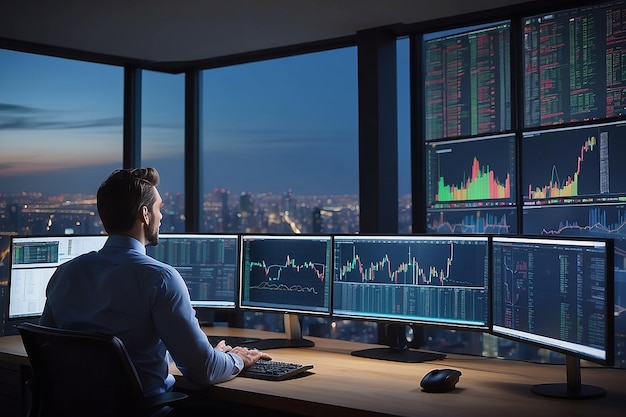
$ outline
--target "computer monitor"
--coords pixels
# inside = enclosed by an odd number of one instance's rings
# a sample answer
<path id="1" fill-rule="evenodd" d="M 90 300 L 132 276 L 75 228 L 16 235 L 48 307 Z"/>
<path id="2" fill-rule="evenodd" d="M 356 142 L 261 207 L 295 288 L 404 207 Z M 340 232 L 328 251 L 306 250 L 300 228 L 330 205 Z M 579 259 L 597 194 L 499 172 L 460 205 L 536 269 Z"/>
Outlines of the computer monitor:
<path id="1" fill-rule="evenodd" d="M 478 138 L 431 142 L 426 142 L 426 168 L 427 210 L 432 211 L 441 211 L 462 209 L 514 207 L 516 202 L 516 153 L 515 134 L 505 134 Z"/>
<path id="2" fill-rule="evenodd" d="M 160 234 L 158 246 L 147 246 L 147 254 L 158 260 L 168 264 L 176 268 L 184 280 L 188 288 L 192 306 L 216 309 L 235 309 L 237 295 L 236 288 L 239 266 L 239 236 L 235 234 L 187 234 Z"/>
<path id="3" fill-rule="evenodd" d="M 510 21 L 501 21 L 478 26 L 467 27 L 425 34 L 423 39 L 424 97 L 424 120 L 426 140 L 472 136 L 476 135 L 509 131 L 512 127 Z"/>
<path id="4" fill-rule="evenodd" d="M 581 384 L 580 369 L 580 358 L 609 366 L 613 360 L 613 241 L 609 239 L 562 238 L 494 236 L 492 240 L 492 334 L 565 354 L 567 378 L 567 383 L 541 384 L 533 386 L 532 391 L 541 395 L 570 398 L 581 398 L 601 396 L 606 392 L 603 388 Z"/>
<path id="5" fill-rule="evenodd" d="M 10 245 L 11 259 L 9 286 L 8 319 L 39 317 L 43 312 L 46 299 L 46 288 L 49 281 L 58 266 L 82 254 L 101 249 L 108 237 L 104 235 L 62 235 L 58 236 L 12 236 Z"/>
<path id="6" fill-rule="evenodd" d="M 583 126 L 554 128 L 524 132 L 521 143 L 521 176 L 523 203 L 525 208 L 561 205 L 578 205 L 618 203 L 626 200 L 626 184 L 623 180 L 626 176 L 626 167 L 622 160 L 626 150 L 626 123 L 622 122 L 596 124 Z"/>
<path id="7" fill-rule="evenodd" d="M 239 305 L 241 309 L 265 311 L 285 314 L 285 328 L 286 338 L 265 339 L 253 345 L 260 349 L 284 347 L 300 347 L 313 346 L 313 342 L 303 338 L 297 314 L 320 315 L 330 315 L 331 308 L 332 237 L 325 235 L 241 235 L 241 261 L 239 299 Z"/>
<path id="8" fill-rule="evenodd" d="M 626 25 L 626 3 L 622 1 L 612 1 L 603 3 L 593 2 L 577 7 L 522 18 L 523 82 L 524 124 L 525 128 L 601 119 L 622 116 L 626 113 L 626 102 L 623 92 L 626 87 L 626 80 L 622 75 L 623 57 L 626 41 L 623 35 Z"/>
<path id="9" fill-rule="evenodd" d="M 407 324 L 420 324 L 467 330 L 489 330 L 489 237 L 482 235 L 465 236 L 453 235 L 335 235 L 334 240 L 333 317 L 376 321 L 396 329 Z M 421 362 L 446 357 L 441 353 L 409 349 L 400 336 L 395 344 L 387 348 L 376 348 L 353 352 L 357 356 L 408 362 Z M 392 330 L 402 337 L 403 331 Z"/>

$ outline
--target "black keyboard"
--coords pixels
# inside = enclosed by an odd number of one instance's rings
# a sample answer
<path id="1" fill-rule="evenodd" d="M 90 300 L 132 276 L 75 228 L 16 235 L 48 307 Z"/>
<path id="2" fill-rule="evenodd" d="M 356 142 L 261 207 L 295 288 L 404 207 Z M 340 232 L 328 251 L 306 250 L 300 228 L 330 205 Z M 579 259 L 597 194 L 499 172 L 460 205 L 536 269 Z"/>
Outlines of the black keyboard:
<path id="1" fill-rule="evenodd" d="M 240 346 L 244 346 L 252 344 L 254 342 L 261 340 L 260 338 L 249 337 L 241 336 L 228 336 L 212 335 L 208 335 L 207 337 L 210 344 L 213 346 L 217 345 L 221 340 L 225 340 L 226 344 L 232 347 Z"/>
<path id="2" fill-rule="evenodd" d="M 278 381 L 289 379 L 303 375 L 309 370 L 313 368 L 313 365 L 305 365 L 294 363 L 275 361 L 259 360 L 250 367 L 242 371 L 239 375 L 243 377 L 267 380 Z"/>

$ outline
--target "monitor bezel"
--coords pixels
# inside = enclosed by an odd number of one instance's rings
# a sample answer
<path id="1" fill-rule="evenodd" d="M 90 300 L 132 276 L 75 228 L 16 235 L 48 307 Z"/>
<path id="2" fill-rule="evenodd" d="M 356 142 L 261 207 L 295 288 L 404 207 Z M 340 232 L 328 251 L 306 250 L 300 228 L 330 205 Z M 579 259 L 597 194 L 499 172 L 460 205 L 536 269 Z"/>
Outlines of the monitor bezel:
<path id="1" fill-rule="evenodd" d="M 332 313 L 332 304 L 333 300 L 332 289 L 333 247 L 333 242 L 334 236 L 330 234 L 279 234 L 245 233 L 240 235 L 240 248 L 239 252 L 240 260 L 237 305 L 241 311 L 252 311 L 283 314 L 291 314 L 322 317 L 330 317 Z M 300 308 L 294 307 L 293 305 L 277 306 L 263 306 L 246 304 L 243 298 L 245 266 L 245 256 L 244 252 L 246 239 L 287 240 L 309 240 L 326 241 L 329 246 L 328 250 L 327 271 L 325 279 L 327 283 L 325 286 L 328 293 L 328 304 L 327 308 L 317 310 L 307 306 Z"/>
<path id="2" fill-rule="evenodd" d="M 490 297 L 492 322 L 489 334 L 517 342 L 525 343 L 559 353 L 569 357 L 585 360 L 605 366 L 611 366 L 614 362 L 614 284 L 613 280 L 614 254 L 614 239 L 606 238 L 572 237 L 554 236 L 550 237 L 535 235 L 503 235 L 491 237 L 492 244 L 491 261 L 491 293 Z M 498 242 L 508 243 L 527 242 L 531 244 L 544 244 L 548 245 L 563 244 L 572 244 L 578 246 L 594 246 L 603 245 L 605 254 L 605 296 L 607 301 L 605 307 L 605 324 L 604 328 L 605 342 L 604 358 L 599 357 L 590 352 L 586 352 L 580 348 L 587 348 L 587 346 L 550 337 L 537 335 L 527 331 L 517 331 L 495 324 L 494 315 L 494 292 L 497 288 L 494 284 L 495 276 L 493 269 L 496 260 L 494 254 L 495 247 Z"/>

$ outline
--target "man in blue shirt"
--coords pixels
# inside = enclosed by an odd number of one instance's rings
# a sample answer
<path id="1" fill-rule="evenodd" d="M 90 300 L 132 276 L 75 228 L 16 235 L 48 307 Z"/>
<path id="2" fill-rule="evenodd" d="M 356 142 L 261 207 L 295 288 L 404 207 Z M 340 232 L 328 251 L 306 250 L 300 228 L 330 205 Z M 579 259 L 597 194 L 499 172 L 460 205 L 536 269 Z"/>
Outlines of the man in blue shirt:
<path id="1" fill-rule="evenodd" d="M 153 168 L 115 170 L 100 186 L 97 196 L 98 213 L 109 236 L 102 250 L 80 256 L 58 267 L 47 287 L 47 298 L 40 324 L 52 327 L 113 334 L 123 341 L 137 370 L 147 396 L 173 389 L 174 379 L 168 372 L 168 352 L 184 376 L 197 385 L 206 386 L 228 380 L 260 359 L 272 359 L 267 355 L 255 349 L 226 346 L 223 341 L 212 347 L 200 327 L 191 304 L 186 284 L 176 269 L 146 255 L 146 245 L 157 245 L 160 225 L 162 200 L 157 188 L 160 174 Z"/>

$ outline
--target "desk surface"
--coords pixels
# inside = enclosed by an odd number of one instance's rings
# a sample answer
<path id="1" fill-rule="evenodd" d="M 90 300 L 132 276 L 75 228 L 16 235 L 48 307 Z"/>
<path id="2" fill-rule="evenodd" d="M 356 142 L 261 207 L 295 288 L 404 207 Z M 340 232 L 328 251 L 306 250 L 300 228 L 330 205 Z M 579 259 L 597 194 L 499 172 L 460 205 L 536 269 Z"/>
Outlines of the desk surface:
<path id="1" fill-rule="evenodd" d="M 589 366 L 581 370 L 583 384 L 602 386 L 608 394 L 600 399 L 570 400 L 541 397 L 530 392 L 530 385 L 566 381 L 565 365 L 547 365 L 452 354 L 439 361 L 409 364 L 360 358 L 349 355 L 351 351 L 372 346 L 357 343 L 310 337 L 317 345 L 312 348 L 287 348 L 268 351 L 275 360 L 314 364 L 313 372 L 301 378 L 278 382 L 239 378 L 208 388 L 206 394 L 225 400 L 310 416 L 330 415 L 355 416 L 440 416 L 444 414 L 457 417 L 485 415 L 528 416 L 532 413 L 533 417 L 563 415 L 597 417 L 623 416 L 626 405 L 626 370 Z M 437 394 L 423 392 L 419 386 L 421 378 L 432 368 L 456 368 L 463 373 L 455 391 Z M 0 337 L 0 360 L 25 364 L 27 359 L 19 336 Z M 208 334 L 277 337 L 274 333 L 250 330 L 215 327 L 204 329 Z"/>

